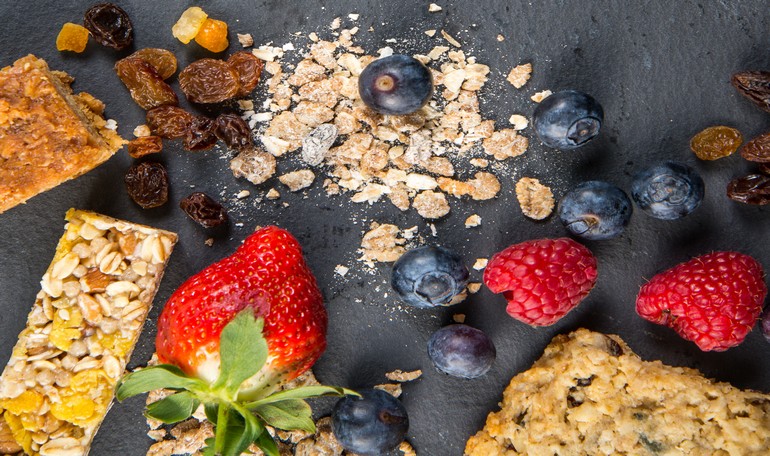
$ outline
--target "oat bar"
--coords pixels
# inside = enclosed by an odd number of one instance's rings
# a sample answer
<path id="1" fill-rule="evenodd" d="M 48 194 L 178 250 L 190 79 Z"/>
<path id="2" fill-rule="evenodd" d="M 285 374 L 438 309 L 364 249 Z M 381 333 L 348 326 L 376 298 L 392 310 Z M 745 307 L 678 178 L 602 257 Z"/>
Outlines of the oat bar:
<path id="1" fill-rule="evenodd" d="M 26 454 L 46 456 L 84 455 L 88 453 L 89 446 L 111 403 L 115 385 L 122 374 L 140 333 L 177 237 L 174 233 L 119 220 L 89 212 L 70 209 L 67 214 L 65 232 L 58 244 L 55 255 L 41 282 L 42 287 L 0 380 L 0 413 L 16 441 Z"/>
<path id="2" fill-rule="evenodd" d="M 770 395 L 749 391 L 742 391 L 726 383 L 712 382 L 693 369 L 666 366 L 658 361 L 644 362 L 619 338 L 582 329 L 567 335 L 558 335 L 531 369 L 514 377 L 504 392 L 500 411 L 489 414 L 485 427 L 468 441 L 465 452 L 468 456 L 557 455 L 687 455 L 692 456 L 767 455 L 770 447 Z"/>

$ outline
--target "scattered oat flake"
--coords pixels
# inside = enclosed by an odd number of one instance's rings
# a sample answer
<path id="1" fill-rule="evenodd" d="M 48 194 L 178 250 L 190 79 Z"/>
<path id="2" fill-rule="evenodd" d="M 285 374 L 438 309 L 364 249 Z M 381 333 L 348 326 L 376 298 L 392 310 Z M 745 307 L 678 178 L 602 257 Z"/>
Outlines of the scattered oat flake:
<path id="1" fill-rule="evenodd" d="M 249 196 L 250 196 L 250 191 L 246 190 L 241 190 L 240 192 L 236 194 L 236 198 L 241 199 L 245 198 Z"/>
<path id="2" fill-rule="evenodd" d="M 528 119 L 524 116 L 519 114 L 513 114 L 509 119 L 509 121 L 512 125 L 514 130 L 520 131 L 526 129 L 529 123 Z"/>
<path id="3" fill-rule="evenodd" d="M 469 283 L 467 287 L 469 293 L 473 294 L 477 293 L 480 289 L 481 287 L 481 283 L 477 282 L 473 282 L 475 283 Z"/>
<path id="4" fill-rule="evenodd" d="M 231 170 L 236 178 L 243 177 L 253 184 L 258 185 L 266 181 L 275 174 L 276 166 L 275 156 L 255 148 L 244 150 L 231 160 L 230 165 Z"/>
<path id="5" fill-rule="evenodd" d="M 254 42 L 252 35 L 248 33 L 244 34 L 237 33 L 237 37 L 239 42 L 244 48 L 253 46 Z"/>
<path id="6" fill-rule="evenodd" d="M 473 265 L 472 268 L 479 271 L 482 270 L 487 266 L 488 260 L 489 259 L 483 258 L 478 258 Z"/>
<path id="7" fill-rule="evenodd" d="M 402 383 L 412 381 L 417 379 L 422 376 L 422 371 L 418 369 L 413 371 L 403 371 L 399 369 L 390 372 L 385 374 L 386 378 L 390 380 Z"/>
<path id="8" fill-rule="evenodd" d="M 450 211 L 450 207 L 443 193 L 436 192 L 429 190 L 425 190 L 416 195 L 411 205 L 417 210 L 417 211 L 420 216 L 427 219 L 437 219 L 447 215 Z"/>
<path id="9" fill-rule="evenodd" d="M 274 200 L 279 198 L 280 197 L 280 193 L 274 188 L 271 188 L 265 195 L 267 199 Z"/>
<path id="10" fill-rule="evenodd" d="M 555 204 L 554 196 L 550 188 L 540 183 L 539 179 L 524 177 L 517 182 L 515 187 L 516 195 L 524 215 L 535 220 L 543 220 L 551 214 L 554 208 Z"/>
<path id="11" fill-rule="evenodd" d="M 334 272 L 342 277 L 343 277 L 349 272 L 349 268 L 343 265 L 337 265 L 334 270 Z"/>
<path id="12" fill-rule="evenodd" d="M 519 89 L 524 86 L 531 76 L 532 70 L 532 63 L 526 63 L 515 67 L 511 70 L 507 77 L 507 81 L 511 83 L 515 88 Z"/>
<path id="13" fill-rule="evenodd" d="M 308 36 L 309 39 L 314 42 L 318 42 L 319 38 L 317 34 L 315 32 L 311 32 Z"/>
<path id="14" fill-rule="evenodd" d="M 428 8 L 428 11 L 431 12 L 437 12 L 442 10 L 442 7 L 434 3 L 431 3 Z"/>
<path id="15" fill-rule="evenodd" d="M 444 30 L 442 29 L 440 32 L 444 39 L 451 44 L 456 47 L 462 47 L 461 43 L 456 40 L 455 38 L 450 35 Z"/>
<path id="16" fill-rule="evenodd" d="M 405 240 L 399 237 L 399 228 L 391 224 L 380 224 L 373 222 L 368 232 L 364 234 L 361 245 L 362 256 L 359 260 L 363 261 L 372 268 L 375 262 L 395 262 L 406 250 L 404 246 Z"/>
<path id="17" fill-rule="evenodd" d="M 505 38 L 502 34 L 498 34 L 497 37 L 497 41 L 500 42 L 504 41 L 505 39 Z"/>
<path id="18" fill-rule="evenodd" d="M 352 14 L 348 14 L 348 18 L 353 21 L 355 21 L 359 19 L 360 15 L 357 13 L 350 13 Z"/>
<path id="19" fill-rule="evenodd" d="M 453 321 L 456 323 L 460 323 L 460 324 L 464 323 L 466 318 L 465 314 L 454 314 L 452 317 Z"/>
<path id="20" fill-rule="evenodd" d="M 376 385 L 372 388 L 381 390 L 386 392 L 396 398 L 400 397 L 402 393 L 402 387 L 400 383 L 388 383 L 386 384 L 382 384 Z"/>
<path id="21" fill-rule="evenodd" d="M 537 103 L 539 103 L 546 98 L 551 95 L 552 95 L 552 91 L 550 90 L 543 90 L 545 91 L 538 92 L 531 96 L 531 100 Z"/>
<path id="22" fill-rule="evenodd" d="M 413 227 L 402 230 L 402 237 L 405 239 L 410 240 L 414 238 L 418 231 L 418 226 L 413 226 Z"/>
<path id="23" fill-rule="evenodd" d="M 310 170 L 305 169 L 287 173 L 279 177 L 278 180 L 289 188 L 292 193 L 308 187 L 312 184 L 315 178 L 315 174 Z"/>
<path id="24" fill-rule="evenodd" d="M 133 133 L 135 137 L 142 137 L 151 136 L 151 131 L 150 129 L 147 125 L 144 124 L 136 126 L 133 132 Z"/>
<path id="25" fill-rule="evenodd" d="M 434 29 L 429 29 L 424 32 L 427 36 L 432 37 L 434 37 L 436 33 L 436 30 Z"/>
<path id="26" fill-rule="evenodd" d="M 331 31 L 332 30 L 336 30 L 340 28 L 341 24 L 341 20 L 338 16 L 337 18 L 334 18 L 330 26 Z"/>
<path id="27" fill-rule="evenodd" d="M 470 216 L 465 220 L 465 227 L 467 228 L 476 227 L 481 225 L 481 218 L 478 214 L 474 214 Z"/>

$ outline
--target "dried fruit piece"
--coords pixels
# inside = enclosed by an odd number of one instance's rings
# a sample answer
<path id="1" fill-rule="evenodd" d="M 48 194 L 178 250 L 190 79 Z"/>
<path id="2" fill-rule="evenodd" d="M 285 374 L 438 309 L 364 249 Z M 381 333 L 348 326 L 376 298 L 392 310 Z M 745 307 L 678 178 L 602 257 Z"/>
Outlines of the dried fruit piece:
<path id="1" fill-rule="evenodd" d="M 167 79 L 175 73 L 177 68 L 177 60 L 174 54 L 170 51 L 158 48 L 145 48 L 137 51 L 130 55 L 129 58 L 140 58 L 151 64 L 163 80 Z"/>
<path id="2" fill-rule="evenodd" d="M 225 209 L 217 202 L 202 192 L 194 192 L 180 202 L 180 208 L 191 218 L 205 228 L 209 228 L 221 225 L 226 222 L 228 218 Z"/>
<path id="3" fill-rule="evenodd" d="M 761 109 L 770 113 L 770 72 L 766 71 L 745 71 L 736 73 L 731 78 L 731 83 L 742 95 L 752 101 Z"/>
<path id="4" fill-rule="evenodd" d="M 172 88 L 167 84 L 163 80 L 153 66 L 145 60 L 137 58 L 124 58 L 115 63 L 115 70 L 118 76 L 124 84 L 129 90 L 132 97 L 142 108 L 148 110 L 163 105 L 178 105 L 178 99 Z"/>
<path id="5" fill-rule="evenodd" d="M 120 51 L 130 46 L 133 39 L 133 26 L 127 13 L 122 9 L 116 5 L 111 3 L 101 3 L 91 7 L 86 11 L 84 19 L 84 25 L 91 33 L 96 41 L 103 45 Z"/>
<path id="6" fill-rule="evenodd" d="M 228 148 L 239 150 L 249 146 L 253 145 L 253 140 L 249 126 L 241 117 L 235 114 L 220 114 L 215 121 L 215 128 L 214 130 L 216 137 L 223 141 Z"/>
<path id="7" fill-rule="evenodd" d="M 165 204 L 168 198 L 168 176 L 165 168 L 161 163 L 155 162 L 144 162 L 130 167 L 125 176 L 125 182 L 127 191 L 132 200 L 145 209 L 157 207 Z"/>
<path id="8" fill-rule="evenodd" d="M 741 147 L 740 153 L 743 158 L 749 161 L 760 163 L 770 163 L 770 133 L 767 133 L 752 139 Z"/>
<path id="9" fill-rule="evenodd" d="M 64 23 L 56 39 L 56 46 L 58 51 L 70 51 L 80 53 L 84 51 L 88 41 L 89 33 L 87 29 L 80 25 L 72 23 Z"/>
<path id="10" fill-rule="evenodd" d="M 228 58 L 227 63 L 237 72 L 240 87 L 236 95 L 238 97 L 244 97 L 249 95 L 255 88 L 259 81 L 264 64 L 263 60 L 259 59 L 250 52 L 246 51 L 240 51 L 233 54 Z"/>
<path id="11" fill-rule="evenodd" d="M 770 176 L 764 175 L 754 174 L 732 180 L 728 185 L 727 190 L 727 196 L 731 199 L 735 201 L 747 204 L 760 205 L 765 205 L 770 203 Z"/>
<path id="12" fill-rule="evenodd" d="M 133 158 L 139 158 L 150 154 L 162 152 L 162 138 L 158 136 L 146 136 L 144 137 L 140 137 L 130 141 L 128 144 L 128 153 Z"/>
<path id="13" fill-rule="evenodd" d="M 705 129 L 697 134 L 691 139 L 690 144 L 691 149 L 700 160 L 714 160 L 728 156 L 734 153 L 740 146 L 743 139 L 741 134 L 737 129 L 725 126 L 713 126 Z"/>
<path id="14" fill-rule="evenodd" d="M 233 98 L 238 92 L 240 88 L 238 73 L 225 61 L 208 58 L 204 58 L 196 61 L 187 66 L 179 75 L 180 88 L 189 100 L 196 103 L 217 103 Z"/>
<path id="15" fill-rule="evenodd" d="M 195 117 L 194 115 L 177 106 L 165 105 L 149 110 L 146 115 L 146 122 L 152 134 L 163 138 L 172 139 L 180 138 L 184 137 Z"/>
<path id="16" fill-rule="evenodd" d="M 172 28 L 172 32 L 173 36 L 183 43 L 188 44 L 198 33 L 206 20 L 209 16 L 199 7 L 190 7 L 182 13 L 179 19 Z"/>
<path id="17" fill-rule="evenodd" d="M 195 116 L 184 136 L 183 145 L 187 150 L 194 151 L 200 151 L 210 149 L 216 144 L 217 138 L 215 134 L 215 124 L 213 120 L 203 116 Z"/>
<path id="18" fill-rule="evenodd" d="M 197 34 L 195 35 L 194 39 L 199 45 L 208 50 L 216 53 L 224 51 L 228 47 L 229 42 L 227 38 L 228 28 L 225 22 L 210 18 L 206 18 Z"/>
<path id="19" fill-rule="evenodd" d="M 759 171 L 762 173 L 766 175 L 770 175 L 770 163 L 760 163 L 759 166 Z"/>

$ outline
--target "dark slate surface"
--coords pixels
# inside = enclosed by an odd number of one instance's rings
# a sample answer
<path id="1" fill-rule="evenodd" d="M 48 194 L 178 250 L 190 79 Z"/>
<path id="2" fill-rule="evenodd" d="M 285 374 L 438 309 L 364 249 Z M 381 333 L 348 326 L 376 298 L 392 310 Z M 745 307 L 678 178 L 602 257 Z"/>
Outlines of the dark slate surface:
<path id="1" fill-rule="evenodd" d="M 62 231 L 64 211 L 73 206 L 177 231 L 181 237 L 131 365 L 144 363 L 152 351 L 156 319 L 163 302 L 185 278 L 232 251 L 256 224 L 276 223 L 292 231 L 303 244 L 326 297 L 330 318 L 328 350 L 314 369 L 322 382 L 360 388 L 385 381 L 383 374 L 394 369 L 424 369 L 421 380 L 405 385 L 402 399 L 412 418 L 409 439 L 421 455 L 460 455 L 466 439 L 483 425 L 486 414 L 495 407 L 508 380 L 536 360 L 551 337 L 581 326 L 621 335 L 642 357 L 700 369 L 708 376 L 770 393 L 768 346 L 756 329 L 742 346 L 723 353 L 703 353 L 668 329 L 648 324 L 635 315 L 633 304 L 638 287 L 653 274 L 691 256 L 719 249 L 735 249 L 753 255 L 770 268 L 768 210 L 734 204 L 723 195 L 726 182 L 752 168 L 736 156 L 714 162 L 698 162 L 687 149 L 690 136 L 715 123 L 735 126 L 750 138 L 770 128 L 770 117 L 743 99 L 728 85 L 729 74 L 742 69 L 770 69 L 770 23 L 764 1 L 616 2 L 439 1 L 444 11 L 429 15 L 426 2 L 334 1 L 205 1 L 206 12 L 229 23 L 232 42 L 236 32 L 253 34 L 257 43 L 306 43 L 289 33 L 315 31 L 326 37 L 331 19 L 358 11 L 359 41 L 370 53 L 388 44 L 400 52 L 426 52 L 439 41 L 423 34 L 424 29 L 445 29 L 465 44 L 465 51 L 492 67 L 491 80 L 482 97 L 483 114 L 504 126 L 515 111 L 530 114 L 534 104 L 527 98 L 537 90 L 575 88 L 592 93 L 604 106 L 607 120 L 600 138 L 582 150 L 564 153 L 544 148 L 535 138 L 527 154 L 511 162 L 498 200 L 480 203 L 452 201 L 452 214 L 435 224 L 439 242 L 461 252 L 469 264 L 512 243 L 534 238 L 561 236 L 566 233 L 554 217 L 539 224 L 523 218 L 512 192 L 514 180 L 525 175 L 539 177 L 553 185 L 557 198 L 583 179 L 604 179 L 628 189 L 632 174 L 641 167 L 667 158 L 692 164 L 704 177 L 708 191 L 703 206 L 689 218 L 672 222 L 654 220 L 637 210 L 626 233 L 613 241 L 586 243 L 599 258 L 600 273 L 597 287 L 583 304 L 551 328 L 532 329 L 506 316 L 502 298 L 483 291 L 456 308 L 422 311 L 399 309 L 387 285 L 388 267 L 382 264 L 373 275 L 364 273 L 355 258 L 363 229 L 373 220 L 413 226 L 429 238 L 430 228 L 412 211 L 402 214 L 385 202 L 371 207 L 351 204 L 347 197 L 328 198 L 320 187 L 321 178 L 305 194 L 292 195 L 283 190 L 281 200 L 235 205 L 233 195 L 243 188 L 262 195 L 277 181 L 257 188 L 231 177 L 224 150 L 193 154 L 182 151 L 179 144 L 167 144 L 163 157 L 172 179 L 171 201 L 165 208 L 143 211 L 129 200 L 120 181 L 131 160 L 124 151 L 99 168 L 0 215 L 0 291 L 0 358 L 7 360 Z M 0 66 L 31 52 L 75 76 L 75 90 L 89 92 L 107 103 L 107 116 L 118 120 L 120 133 L 127 138 L 144 117 L 111 70 L 115 60 L 123 55 L 91 43 L 83 55 L 59 54 L 54 40 L 63 21 L 79 22 L 90 2 L 0 1 Z M 467 382 L 438 374 L 429 363 L 424 345 L 432 332 L 450 321 L 453 313 L 467 313 L 467 322 L 486 331 L 498 347 L 498 359 L 489 375 Z M 174 40 L 169 29 L 189 2 L 123 1 L 135 25 L 135 48 L 164 47 L 176 52 L 181 66 L 208 54 L 193 44 L 185 46 Z M 140 398 L 113 407 L 94 443 L 92 455 L 142 455 L 149 446 Z M 175 205 L 192 187 L 222 198 L 231 209 L 232 222 L 210 249 L 202 244 L 209 235 L 189 221 Z M 518 92 L 503 80 L 511 66 L 532 60 L 535 75 L 524 89 Z M 481 229 L 465 230 L 462 222 L 473 212 L 483 216 Z M 336 264 L 352 266 L 344 281 L 332 272 Z M 301 167 L 297 159 L 281 160 L 282 170 Z M 331 401 L 315 403 L 318 413 L 328 413 Z"/>

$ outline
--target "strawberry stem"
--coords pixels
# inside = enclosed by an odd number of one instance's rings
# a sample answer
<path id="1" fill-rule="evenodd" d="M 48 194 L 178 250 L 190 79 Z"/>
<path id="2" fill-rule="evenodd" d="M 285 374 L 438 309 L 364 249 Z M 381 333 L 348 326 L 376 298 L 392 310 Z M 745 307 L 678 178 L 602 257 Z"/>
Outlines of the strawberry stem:
<path id="1" fill-rule="evenodd" d="M 229 413 L 229 403 L 222 401 L 220 401 L 218 409 L 218 414 L 216 426 L 215 443 L 215 454 L 219 455 L 222 453 L 225 442 L 225 434 L 227 430 L 227 420 Z"/>

